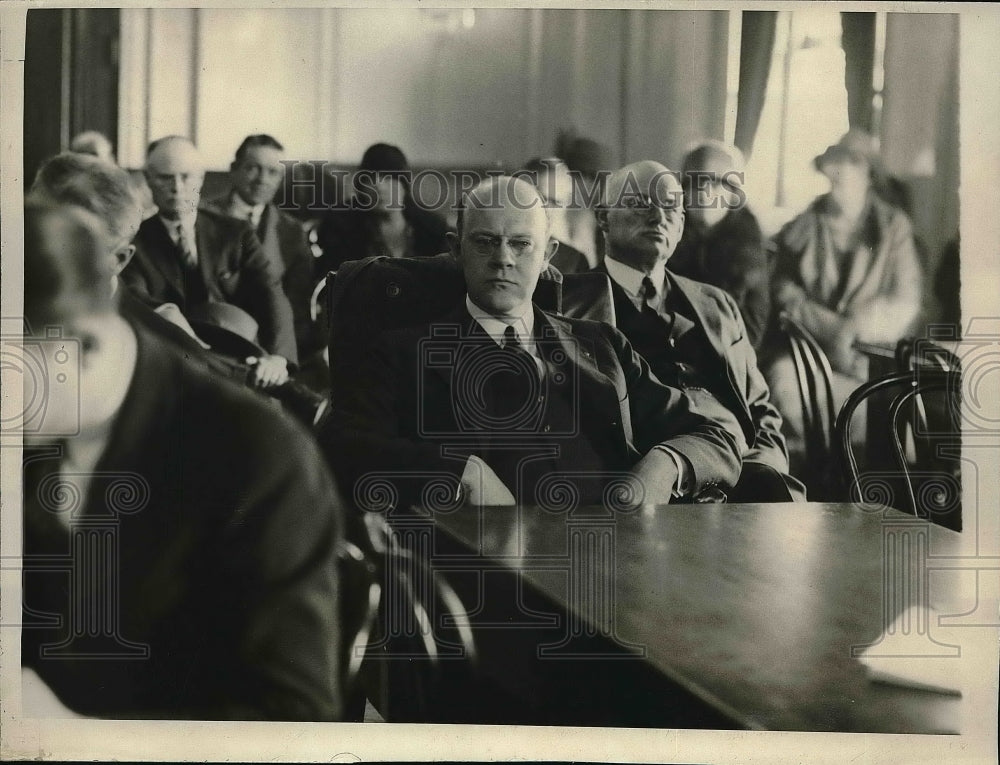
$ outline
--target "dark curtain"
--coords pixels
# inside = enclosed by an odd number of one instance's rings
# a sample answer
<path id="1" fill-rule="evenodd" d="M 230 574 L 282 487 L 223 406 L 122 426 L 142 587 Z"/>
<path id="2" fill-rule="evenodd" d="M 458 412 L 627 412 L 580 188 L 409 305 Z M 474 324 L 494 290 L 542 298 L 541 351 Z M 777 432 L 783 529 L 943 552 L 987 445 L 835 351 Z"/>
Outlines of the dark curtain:
<path id="1" fill-rule="evenodd" d="M 842 45 L 845 55 L 845 83 L 848 99 L 849 126 L 873 133 L 873 76 L 875 45 L 875 24 L 876 14 L 871 12 L 841 12 L 842 30 Z"/>
<path id="2" fill-rule="evenodd" d="M 737 113 L 734 142 L 747 158 L 750 156 L 764 103 L 772 56 L 775 35 L 777 11 L 743 11 L 742 22 L 739 86 L 737 101 Z"/>

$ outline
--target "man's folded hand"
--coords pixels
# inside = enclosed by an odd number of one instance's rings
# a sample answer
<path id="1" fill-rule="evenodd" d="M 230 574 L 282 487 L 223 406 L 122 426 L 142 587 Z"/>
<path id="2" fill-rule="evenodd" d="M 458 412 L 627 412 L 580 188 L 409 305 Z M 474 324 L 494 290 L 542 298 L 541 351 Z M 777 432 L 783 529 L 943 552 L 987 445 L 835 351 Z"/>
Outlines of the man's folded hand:
<path id="1" fill-rule="evenodd" d="M 284 383 L 290 378 L 287 367 L 287 361 L 283 356 L 271 355 L 247 358 L 247 363 L 254 365 L 253 383 L 263 388 L 275 387 Z"/>

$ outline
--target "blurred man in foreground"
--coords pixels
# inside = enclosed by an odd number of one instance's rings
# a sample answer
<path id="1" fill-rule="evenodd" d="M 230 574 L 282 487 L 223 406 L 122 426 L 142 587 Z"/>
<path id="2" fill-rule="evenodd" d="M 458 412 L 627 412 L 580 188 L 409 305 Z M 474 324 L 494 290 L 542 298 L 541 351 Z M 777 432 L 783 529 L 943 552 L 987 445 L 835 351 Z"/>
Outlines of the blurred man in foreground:
<path id="1" fill-rule="evenodd" d="M 32 380 L 44 387 L 25 391 L 25 399 L 45 402 L 24 424 L 24 566 L 22 659 L 68 709 L 86 716 L 124 718 L 335 720 L 339 715 L 336 547 L 340 536 L 340 505 L 335 489 L 308 434 L 251 392 L 215 379 L 189 364 L 170 343 L 116 313 L 101 221 L 78 207 L 29 203 L 25 209 L 25 356 L 31 355 L 44 374 Z"/>

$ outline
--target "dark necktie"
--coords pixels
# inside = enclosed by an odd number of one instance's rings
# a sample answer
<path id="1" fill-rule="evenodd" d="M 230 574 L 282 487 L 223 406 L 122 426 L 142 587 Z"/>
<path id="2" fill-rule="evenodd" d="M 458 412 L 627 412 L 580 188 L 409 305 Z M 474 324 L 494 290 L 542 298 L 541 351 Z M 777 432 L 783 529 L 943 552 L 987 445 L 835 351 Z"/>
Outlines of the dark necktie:
<path id="1" fill-rule="evenodd" d="M 669 343 L 672 347 L 676 341 L 673 336 L 674 316 L 672 312 L 659 310 L 663 304 L 662 297 L 650 277 L 644 276 L 640 293 L 642 300 L 641 312 L 650 319 L 654 319 L 665 326 Z"/>
<path id="2" fill-rule="evenodd" d="M 524 349 L 513 327 L 509 326 L 504 331 L 502 346 L 494 350 L 495 355 L 492 360 L 486 377 L 488 386 L 488 397 L 495 428 L 504 431 L 531 429 L 535 423 L 538 399 L 541 394 L 538 370 L 533 357 Z"/>
<path id="3" fill-rule="evenodd" d="M 658 301 L 657 303 L 658 292 L 652 280 L 649 276 L 644 276 L 642 282 L 642 286 L 640 294 L 643 301 L 643 310 L 649 310 L 657 313 Z"/>

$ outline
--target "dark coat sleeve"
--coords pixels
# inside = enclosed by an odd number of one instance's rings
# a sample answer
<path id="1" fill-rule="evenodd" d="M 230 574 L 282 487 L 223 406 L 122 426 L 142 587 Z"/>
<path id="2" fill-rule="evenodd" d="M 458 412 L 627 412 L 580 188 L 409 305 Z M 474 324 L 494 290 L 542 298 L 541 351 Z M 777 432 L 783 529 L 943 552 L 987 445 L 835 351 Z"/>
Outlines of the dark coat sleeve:
<path id="1" fill-rule="evenodd" d="M 726 362 L 739 387 L 744 393 L 751 420 L 755 430 L 752 446 L 743 459 L 768 464 L 780 473 L 787 473 L 789 468 L 787 449 L 784 437 L 781 433 L 782 419 L 778 410 L 770 401 L 770 392 L 766 381 L 758 366 L 755 352 L 744 323 L 743 317 L 732 300 L 726 296 L 727 304 L 742 339 L 733 344 L 727 351 Z"/>
<path id="2" fill-rule="evenodd" d="M 256 235 L 249 226 L 243 226 L 237 245 L 240 249 L 240 267 L 242 274 L 240 285 L 240 304 L 258 321 L 260 344 L 271 353 L 282 356 L 295 365 L 298 360 L 292 310 L 279 278 L 266 256 Z"/>
<path id="3" fill-rule="evenodd" d="M 413 350 L 419 339 L 405 332 L 383 332 L 373 344 L 368 354 L 360 359 L 351 376 L 335 375 L 332 412 L 321 438 L 339 482 L 353 496 L 356 507 L 371 509 L 388 505 L 404 507 L 421 499 L 421 493 L 429 481 L 443 480 L 446 493 L 456 496 L 467 455 L 444 456 L 441 444 L 418 437 L 418 407 L 449 405 L 433 396 L 419 396 L 414 371 L 418 360 Z"/>
<path id="4" fill-rule="evenodd" d="M 636 448 L 642 454 L 659 445 L 680 453 L 691 469 L 691 493 L 712 485 L 727 487 L 735 485 L 740 472 L 741 456 L 746 447 L 746 442 L 734 415 L 704 389 L 680 390 L 663 385 L 652 373 L 647 362 L 635 352 L 623 333 L 606 325 L 606 337 L 611 344 L 624 375 Z"/>

